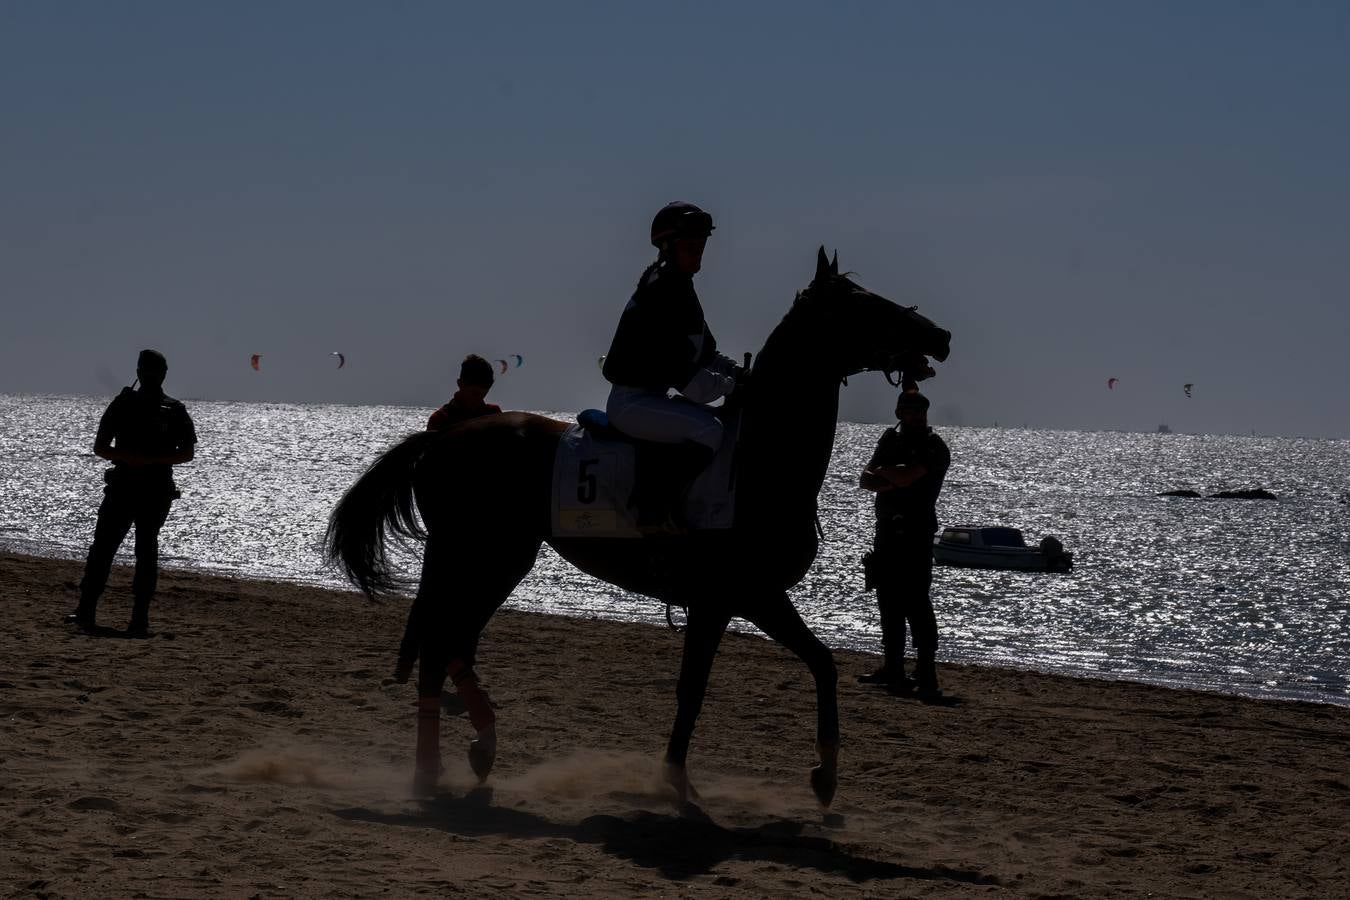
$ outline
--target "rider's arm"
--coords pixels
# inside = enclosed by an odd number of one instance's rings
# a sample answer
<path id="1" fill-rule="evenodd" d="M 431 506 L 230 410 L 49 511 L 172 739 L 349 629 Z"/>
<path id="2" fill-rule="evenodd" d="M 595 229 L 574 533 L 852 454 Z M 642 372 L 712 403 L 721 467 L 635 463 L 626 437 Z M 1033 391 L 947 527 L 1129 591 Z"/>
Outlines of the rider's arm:
<path id="1" fill-rule="evenodd" d="M 728 375 L 724 375 L 707 368 L 701 368 L 696 371 L 690 381 L 680 389 L 680 393 L 690 400 L 703 404 L 710 403 L 731 393 L 735 385 L 734 379 Z"/>
<path id="2" fill-rule="evenodd" d="M 741 367 L 739 363 L 719 352 L 716 352 L 713 359 L 709 363 L 707 367 L 720 374 L 733 377 Z"/>

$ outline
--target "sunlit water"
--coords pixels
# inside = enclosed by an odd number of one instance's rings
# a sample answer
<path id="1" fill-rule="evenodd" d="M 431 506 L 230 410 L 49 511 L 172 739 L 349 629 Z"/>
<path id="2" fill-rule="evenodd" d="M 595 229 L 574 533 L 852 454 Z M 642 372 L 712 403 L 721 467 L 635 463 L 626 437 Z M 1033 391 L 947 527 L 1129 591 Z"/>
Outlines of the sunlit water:
<path id="1" fill-rule="evenodd" d="M 1066 576 L 937 567 L 932 588 L 942 635 L 941 659 L 1350 704 L 1350 484 L 1350 442 L 1259 437 L 1062 432 L 943 427 L 954 460 L 938 510 L 941 522 L 1020 526 L 1031 542 L 1053 533 L 1075 554 L 1075 570 Z M 200 440 L 196 461 L 175 471 L 184 498 L 176 504 L 160 540 L 164 566 L 345 587 L 322 563 L 317 545 L 333 502 L 377 452 L 426 421 L 424 409 L 190 401 Z M 0 548 L 57 557 L 81 558 L 90 542 L 106 466 L 89 452 L 105 398 L 0 396 Z M 859 560 L 871 537 L 871 500 L 855 484 L 883 426 L 841 423 L 820 505 L 827 543 L 792 597 L 809 624 L 830 646 L 880 651 L 874 598 L 863 591 Z M 510 605 L 567 615 L 661 622 L 665 608 L 579 574 L 546 547 L 532 575 L 518 589 Z M 1212 491 L 1261 486 L 1279 495 L 1278 502 L 1164 498 L 1158 492 L 1178 487 Z"/>

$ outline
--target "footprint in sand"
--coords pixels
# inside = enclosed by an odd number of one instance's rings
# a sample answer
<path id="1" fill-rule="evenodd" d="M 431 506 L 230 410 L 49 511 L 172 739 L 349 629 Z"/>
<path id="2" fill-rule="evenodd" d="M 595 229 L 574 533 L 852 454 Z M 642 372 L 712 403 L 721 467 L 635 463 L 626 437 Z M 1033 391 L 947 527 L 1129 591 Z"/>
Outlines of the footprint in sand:
<path id="1" fill-rule="evenodd" d="M 258 701 L 241 703 L 240 706 L 265 714 L 296 718 L 304 716 L 302 711 L 291 707 L 286 703 L 276 700 L 264 700 Z"/>
<path id="2" fill-rule="evenodd" d="M 115 812 L 120 811 L 120 804 L 110 798 L 91 796 L 77 799 L 68 804 L 68 808 L 81 811 L 97 810 Z"/>

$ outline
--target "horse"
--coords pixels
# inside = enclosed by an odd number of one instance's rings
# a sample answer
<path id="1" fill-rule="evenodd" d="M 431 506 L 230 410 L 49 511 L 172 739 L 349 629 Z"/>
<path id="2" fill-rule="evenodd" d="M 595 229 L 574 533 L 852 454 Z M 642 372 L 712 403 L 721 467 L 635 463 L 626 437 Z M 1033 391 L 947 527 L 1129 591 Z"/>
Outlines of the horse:
<path id="1" fill-rule="evenodd" d="M 630 591 L 687 608 L 676 714 L 664 757 L 664 774 L 682 808 L 690 798 L 687 753 L 719 644 L 732 616 L 747 620 L 804 661 L 814 680 L 817 704 L 816 753 L 809 780 L 821 807 L 828 807 L 837 788 L 838 740 L 837 672 L 830 652 L 802 620 L 786 593 L 803 578 L 818 552 L 817 496 L 825 478 L 835 436 L 840 385 L 852 374 L 878 370 L 910 382 L 933 375 L 927 358 L 943 361 L 948 357 L 950 333 L 922 315 L 857 285 L 820 248 L 814 277 L 769 336 L 744 382 L 736 462 L 736 511 L 731 528 L 638 538 L 553 537 L 550 513 L 554 454 L 567 423 L 528 413 L 507 413 L 474 419 L 444 431 L 414 433 L 379 456 L 333 508 L 325 538 L 326 557 L 369 597 L 392 590 L 400 584 L 386 555 L 386 540 L 425 541 L 421 574 L 408 625 L 420 641 L 418 733 L 414 787 L 431 793 L 441 772 L 439 733 L 440 698 L 447 676 L 452 680 L 476 733 L 469 746 L 469 762 L 481 781 L 490 771 L 496 756 L 495 715 L 471 668 L 480 634 L 490 618 L 532 568 L 543 541 L 582 571 Z"/>

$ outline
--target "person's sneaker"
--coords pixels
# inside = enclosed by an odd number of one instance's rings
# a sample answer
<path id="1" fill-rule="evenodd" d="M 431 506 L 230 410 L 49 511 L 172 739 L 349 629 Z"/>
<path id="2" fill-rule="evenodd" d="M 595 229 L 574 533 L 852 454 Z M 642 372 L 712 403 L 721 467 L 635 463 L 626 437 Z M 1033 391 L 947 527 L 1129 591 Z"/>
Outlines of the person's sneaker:
<path id="1" fill-rule="evenodd" d="M 63 620 L 64 623 L 78 626 L 82 631 L 91 631 L 95 629 L 96 625 L 93 616 L 83 614 L 77 610 L 65 616 Z"/>
<path id="2" fill-rule="evenodd" d="M 897 679 L 890 680 L 886 685 L 887 691 L 892 694 L 899 695 L 908 696 L 915 693 L 918 687 L 917 682 L 906 676 L 902 675 Z"/>
<path id="3" fill-rule="evenodd" d="M 125 633 L 128 637 L 137 638 L 145 638 L 149 637 L 149 631 L 148 622 L 144 621 L 132 621 L 128 626 Z"/>
<path id="4" fill-rule="evenodd" d="M 915 695 L 919 699 L 926 702 L 938 700 L 944 696 L 939 686 L 935 675 L 930 675 L 925 677 L 922 673 L 916 685 Z"/>
<path id="5" fill-rule="evenodd" d="M 858 683 L 865 684 L 887 686 L 893 681 L 893 675 L 888 667 L 883 666 L 876 671 L 858 676 L 857 679 Z M 904 679 L 903 673 L 899 678 Z"/>

